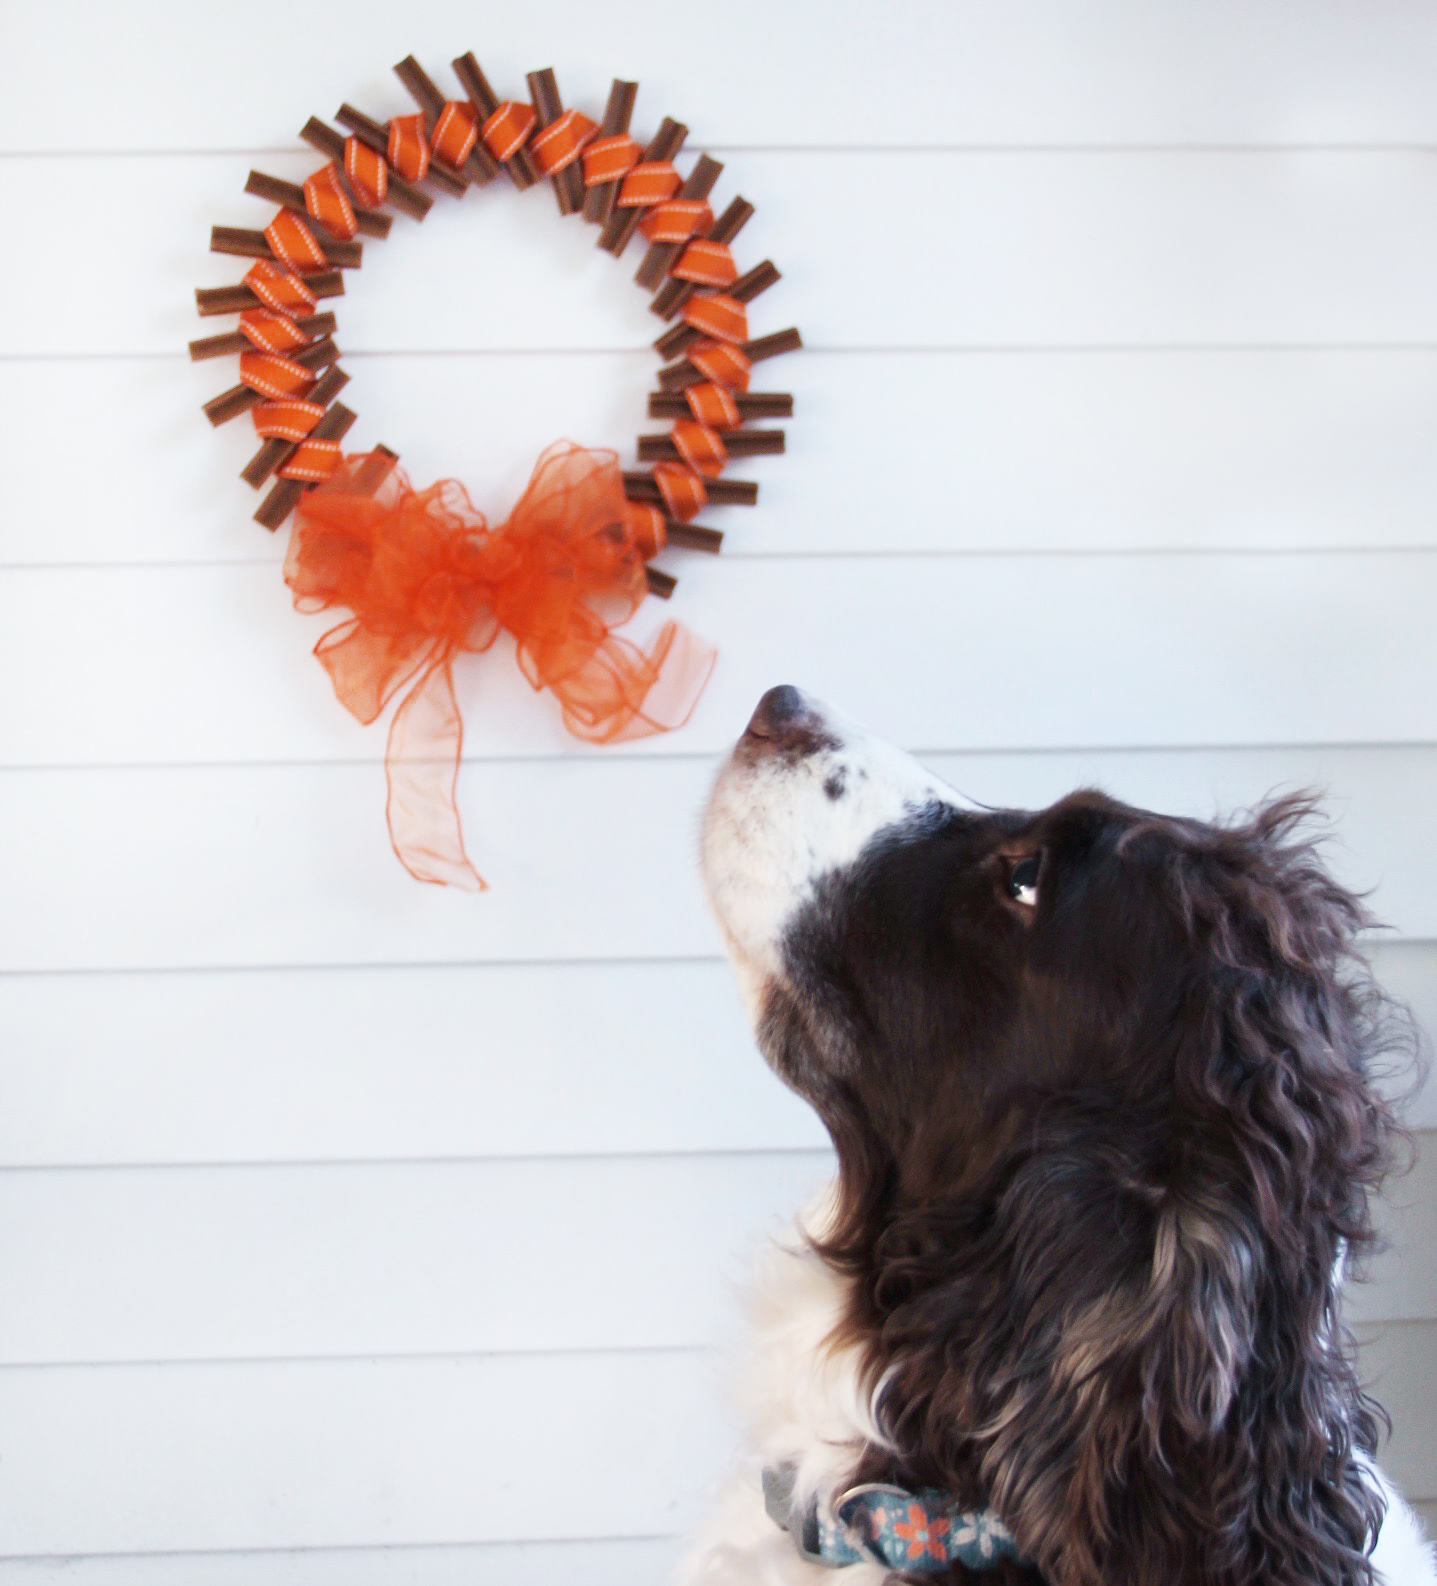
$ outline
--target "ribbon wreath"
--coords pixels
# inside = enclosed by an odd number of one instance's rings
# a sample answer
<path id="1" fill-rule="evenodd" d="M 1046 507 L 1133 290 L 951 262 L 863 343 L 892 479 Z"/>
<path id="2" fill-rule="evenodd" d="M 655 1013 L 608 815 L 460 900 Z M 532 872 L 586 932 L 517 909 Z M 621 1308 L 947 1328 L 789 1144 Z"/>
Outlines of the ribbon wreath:
<path id="1" fill-rule="evenodd" d="M 674 164 L 688 129 L 667 117 L 646 146 L 628 133 L 637 84 L 614 81 L 602 124 L 562 104 L 552 70 L 529 74 L 530 103 L 498 99 L 472 54 L 453 61 L 465 97 L 449 99 L 410 56 L 394 69 L 420 110 L 379 122 L 346 104 L 336 113 L 348 136 L 311 117 L 300 135 L 327 158 L 300 186 L 252 170 L 245 191 L 281 206 L 262 232 L 215 226 L 210 249 L 253 260 L 240 285 L 196 292 L 201 315 L 239 313 L 237 332 L 191 342 L 192 359 L 239 353 L 240 383 L 205 405 L 214 425 L 249 411 L 263 443 L 241 475 L 254 487 L 275 480 L 254 516 L 273 531 L 294 514 L 284 574 L 300 610 L 349 612 L 315 647 L 342 704 L 367 725 L 399 694 L 386 749 L 388 831 L 397 856 L 417 879 L 473 889 L 485 886 L 467 855 L 454 794 L 464 737 L 453 664 L 511 634 L 524 676 L 557 699 L 566 729 L 583 740 L 605 744 L 674 729 L 687 721 L 714 665 L 715 651 L 676 622 L 665 623 L 646 652 L 616 632 L 649 592 L 668 599 L 677 580 L 649 563 L 666 546 L 717 552 L 723 534 L 693 520 L 707 504 L 755 504 L 758 485 L 721 477 L 732 458 L 783 452 L 784 431 L 745 428 L 750 419 L 790 416 L 792 396 L 749 391 L 754 364 L 802 345 L 796 329 L 750 340 L 747 304 L 780 278 L 769 260 L 741 274 L 729 246 L 754 209 L 737 197 L 716 217 L 707 200 L 723 166 L 705 153 L 684 177 Z M 621 472 L 616 453 L 560 442 L 543 454 L 522 497 L 505 521 L 491 526 L 452 478 L 416 491 L 387 447 L 345 456 L 341 444 L 356 416 L 335 398 L 348 382 L 320 300 L 344 295 L 343 271 L 360 266 L 363 238 L 387 237 L 394 210 L 421 221 L 439 192 L 458 197 L 504 171 L 519 189 L 548 180 L 561 208 L 600 226 L 599 246 L 619 257 L 637 233 L 649 244 L 635 279 L 653 293 L 650 309 L 673 324 L 654 344 L 665 360 L 648 413 L 672 421 L 667 433 L 639 437 L 638 458 L 648 471 Z"/>

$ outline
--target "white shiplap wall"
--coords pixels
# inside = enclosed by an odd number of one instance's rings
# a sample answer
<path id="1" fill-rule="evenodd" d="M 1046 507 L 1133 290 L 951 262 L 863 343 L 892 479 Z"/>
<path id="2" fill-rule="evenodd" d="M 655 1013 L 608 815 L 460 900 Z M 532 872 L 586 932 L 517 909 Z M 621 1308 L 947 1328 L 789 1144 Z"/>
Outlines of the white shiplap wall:
<path id="1" fill-rule="evenodd" d="M 1134 802 L 1204 814 L 1297 781 L 1331 787 L 1343 874 L 1377 890 L 1383 975 L 1437 1025 L 1437 691 L 1437 12 L 1415 0 L 1306 4 L 733 0 L 721 13 L 630 0 L 540 7 L 59 0 L 4 12 L 0 68 L 0 293 L 0 1273 L 0 1582 L 210 1586 L 656 1581 L 727 1445 L 717 1357 L 744 1251 L 825 1172 L 822 1135 L 754 1057 L 694 879 L 693 827 L 714 764 L 764 686 L 791 678 L 880 725 L 982 799 L 1036 804 L 1091 778 Z M 763 481 L 762 509 L 705 514 L 730 534 L 720 561 L 673 555 L 676 614 L 721 645 L 720 672 L 686 732 L 603 753 L 570 743 L 500 652 L 466 667 L 465 830 L 494 890 L 477 899 L 411 883 L 383 841 L 382 731 L 355 727 L 307 652 L 323 623 L 288 610 L 277 542 L 248 520 L 245 422 L 211 434 L 198 410 L 230 368 L 186 363 L 193 286 L 234 280 L 242 267 L 204 252 L 209 224 L 262 225 L 268 209 L 240 193 L 249 166 L 302 176 L 297 126 L 348 98 L 381 114 L 410 108 L 386 65 L 412 50 L 433 70 L 471 46 L 500 85 L 552 62 L 568 100 L 595 110 L 614 74 L 640 79 L 639 131 L 674 112 L 758 209 L 739 254 L 775 257 L 786 277 L 753 311 L 760 331 L 799 322 L 810 348 L 758 382 L 797 393 L 789 456 L 740 470 Z M 386 439 L 421 480 L 458 472 L 485 507 L 502 511 L 552 438 L 622 445 L 640 427 L 656 326 L 624 276 L 545 195 L 490 191 L 373 245 L 338 309 L 360 445 Z M 1437 1136 L 1426 1135 L 1378 1282 L 1357 1300 L 1379 1388 L 1397 1413 L 1390 1464 L 1416 1499 L 1437 1501 Z"/>

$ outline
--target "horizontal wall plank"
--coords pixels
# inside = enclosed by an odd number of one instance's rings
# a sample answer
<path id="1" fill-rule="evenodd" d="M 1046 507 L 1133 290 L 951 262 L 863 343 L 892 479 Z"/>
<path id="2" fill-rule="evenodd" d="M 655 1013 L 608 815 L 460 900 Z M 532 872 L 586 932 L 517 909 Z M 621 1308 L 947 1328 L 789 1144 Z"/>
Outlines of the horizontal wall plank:
<path id="1" fill-rule="evenodd" d="M 288 1551 L 0 1559 L 0 1582 L 5 1586 L 353 1586 L 362 1581 L 364 1586 L 506 1586 L 519 1579 L 527 1586 L 568 1586 L 581 1577 L 587 1586 L 663 1586 L 681 1553 L 677 1542 L 658 1538 L 635 1540 L 587 1539 L 565 1542 L 428 1547 L 331 1548 Z"/>
<path id="2" fill-rule="evenodd" d="M 700 1490 L 721 1470 L 732 1443 L 716 1403 L 716 1365 L 706 1353 L 688 1351 L 366 1362 L 303 1362 L 205 1366 L 21 1368 L 0 1372 L 0 1456 L 6 1472 L 6 1502 L 0 1510 L 0 1555 L 493 1542 L 671 1535 L 691 1519 Z"/>
<path id="3" fill-rule="evenodd" d="M 521 965 L 140 975 L 0 977 L 0 1166 L 412 1159 L 811 1149 L 826 1147 L 827 1137 L 810 1112 L 759 1061 L 727 964 L 710 962 Z"/>
<path id="4" fill-rule="evenodd" d="M 1359 1361 L 1364 1381 L 1390 1414 L 1394 1423 L 1391 1441 L 1379 1451 L 1383 1466 L 1403 1494 L 1415 1501 L 1437 1499 L 1437 1377 L 1432 1370 L 1432 1361 L 1437 1355 L 1437 1320 L 1401 1323 L 1393 1322 L 1363 1329 Z"/>
<path id="5" fill-rule="evenodd" d="M 598 756 L 583 760 L 487 762 L 465 766 L 459 781 L 460 805 L 473 854 L 492 885 L 482 897 L 415 883 L 390 854 L 383 823 L 383 773 L 373 764 L 12 772 L 0 777 L 0 876 L 8 906 L 0 918 L 0 961 L 8 970 L 196 968 L 711 956 L 719 950 L 696 877 L 695 829 L 715 765 L 704 758 L 647 762 Z M 1437 748 L 927 756 L 937 772 L 982 802 L 1036 808 L 1080 784 L 1099 783 L 1136 805 L 1201 816 L 1250 803 L 1276 787 L 1327 784 L 1342 822 L 1330 856 L 1336 872 L 1352 885 L 1372 887 L 1379 917 L 1405 935 L 1437 938 L 1437 890 L 1428 867 L 1426 833 L 1437 772 Z"/>
<path id="6" fill-rule="evenodd" d="M 730 1440 L 714 1407 L 713 1362 L 700 1352 L 477 1359 L 147 1367 L 21 1368 L 0 1373 L 0 1448 L 7 1471 L 8 1502 L 0 1516 L 0 1550 L 11 1555 L 447 1542 L 670 1533 L 690 1520 L 700 1488 L 723 1463 Z M 1398 1430 L 1383 1460 L 1402 1490 L 1421 1501 L 1432 1489 L 1430 1356 L 1437 1324 L 1388 1325 L 1364 1351 L 1363 1368 L 1381 1396 L 1398 1407 Z M 552 1448 L 556 1439 L 568 1450 L 564 1468 L 584 1477 L 556 1494 Z"/>
<path id="7" fill-rule="evenodd" d="M 743 1276 L 756 1241 L 779 1232 L 832 1170 L 827 1151 L 780 1154 L 335 1166 L 12 1171 L 0 1178 L 0 1269 L 25 1276 L 0 1293 L 0 1365 L 688 1347 L 714 1343 L 729 1318 L 729 1288 Z M 1428 1255 L 1437 1245 L 1437 1137 L 1424 1135 L 1419 1171 L 1396 1185 L 1385 1221 L 1396 1247 L 1378 1263 L 1372 1282 L 1351 1287 L 1350 1315 L 1361 1323 L 1437 1316 L 1437 1285 Z"/>
<path id="8" fill-rule="evenodd" d="M 814 347 L 1404 344 L 1437 340 L 1437 167 L 1416 151 L 867 153 L 751 151 L 732 160 L 715 195 L 723 203 L 739 189 L 759 207 L 737 250 L 743 265 L 771 256 L 786 278 L 752 307 L 755 335 L 797 322 Z M 112 156 L 83 206 L 53 206 L 55 185 L 87 181 L 85 158 L 16 158 L 0 163 L 0 204 L 7 212 L 48 215 L 48 245 L 0 259 L 0 291 L 29 308 L 0 326 L 0 354 L 17 355 L 174 353 L 198 333 L 190 289 L 239 279 L 244 262 L 207 254 L 210 224 L 262 226 L 273 210 L 242 193 L 252 154 Z M 336 339 L 345 351 L 645 347 L 657 327 L 622 266 L 592 246 L 592 234 L 539 193 L 523 201 L 496 186 L 434 211 L 419 236 L 405 223 L 386 244 L 366 244 L 364 269 L 350 273 Z M 314 158 L 265 155 L 274 175 L 302 177 Z M 94 237 L 106 238 L 106 269 L 96 290 Z M 853 193 L 863 193 L 864 224 L 853 224 Z"/>
<path id="9" fill-rule="evenodd" d="M 659 757 L 726 750 L 763 691 L 777 681 L 796 681 L 901 741 L 938 751 L 1207 744 L 1422 742 L 1437 739 L 1437 694 L 1412 687 L 1412 679 L 1437 675 L 1437 552 L 1404 551 L 1378 556 L 1352 554 L 1043 558 L 832 558 L 771 562 L 691 556 L 673 606 L 648 601 L 631 628 L 644 642 L 670 612 L 721 647 L 720 664 L 687 729 L 618 751 Z M 9 569 L 0 575 L 0 672 L 32 681 L 0 698 L 0 764 L 21 767 L 381 759 L 384 730 L 362 728 L 334 701 L 327 675 L 306 651 L 347 613 L 296 617 L 276 567 L 255 565 Z M 552 697 L 537 697 L 514 663 L 508 639 L 483 656 L 460 658 L 455 671 L 470 756 L 537 754 L 609 759 L 565 734 Z"/>
<path id="10" fill-rule="evenodd" d="M 523 73 L 552 60 L 570 100 L 597 114 L 611 74 L 639 79 L 642 126 L 666 110 L 690 123 L 698 136 L 727 143 L 1000 143 L 1234 141 L 1433 141 L 1437 128 L 1429 92 L 1437 42 L 1431 14 L 1409 0 L 1253 7 L 1222 0 L 1198 10 L 1152 10 L 1128 0 L 1031 0 L 1003 7 L 915 0 L 889 16 L 854 0 L 794 0 L 780 8 L 736 0 L 701 51 L 656 0 L 618 0 L 601 17 L 577 0 L 477 14 L 452 0 L 402 12 L 365 11 L 365 27 L 337 32 L 319 15 L 257 0 L 243 31 L 172 0 L 147 0 L 120 13 L 85 0 L 61 0 L 16 17 L 0 95 L 0 150 L 270 146 L 292 134 L 310 109 L 323 114 L 346 97 L 389 115 L 410 107 L 386 67 L 413 49 L 437 76 L 452 56 L 473 45 L 502 91 L 522 93 Z M 57 119 L 39 84 L 63 79 L 74 96 L 75 114 Z M 165 52 L 136 50 L 136 39 L 166 38 Z M 262 42 L 283 34 L 291 47 L 277 57 Z M 122 86 L 105 66 L 118 58 L 128 66 Z M 855 124 L 854 105 L 884 107 Z"/>
<path id="11" fill-rule="evenodd" d="M 567 964 L 0 977 L 0 1167 L 403 1160 L 820 1149 L 828 1139 L 810 1111 L 772 1077 L 758 1057 L 726 963 Z M 1380 980 L 1413 1005 L 1427 1032 L 1437 1031 L 1437 943 L 1387 941 L 1372 952 Z M 1437 1087 L 1427 1088 L 1410 1112 L 1413 1127 L 1437 1128 Z M 1398 1201 L 1434 1202 L 1421 1180 L 1397 1185 Z M 1429 1281 L 1420 1263 L 1394 1273 L 1382 1263 L 1383 1280 Z M 1417 1249 L 1427 1236 L 1398 1228 L 1401 1247 Z"/>
<path id="12" fill-rule="evenodd" d="M 1369 1282 L 1350 1285 L 1347 1291 L 1348 1316 L 1355 1323 L 1367 1324 L 1382 1321 L 1419 1321 L 1437 1317 L 1437 1207 L 1437 1132 L 1416 1134 L 1416 1155 L 1410 1171 L 1390 1181 L 1381 1215 L 1381 1229 L 1390 1247 L 1374 1261 Z"/>
<path id="13" fill-rule="evenodd" d="M 757 1240 L 779 1232 L 832 1171 L 827 1151 L 786 1154 L 299 1167 L 10 1172 L 0 1177 L 0 1269 L 24 1277 L 0 1290 L 0 1365 L 690 1347 L 715 1343 Z M 499 1060 L 523 1061 L 522 1049 L 510 1048 Z M 629 1076 L 615 1072 L 610 1082 L 629 1089 Z"/>
<path id="14" fill-rule="evenodd" d="M 703 519 L 726 531 L 725 557 L 844 552 L 1137 550 L 1429 546 L 1437 539 L 1437 477 L 1429 444 L 1437 428 L 1437 352 L 1430 350 L 976 352 L 818 353 L 767 366 L 756 384 L 795 393 L 786 458 L 742 470 L 761 479 L 762 509 L 708 508 Z M 0 478 L 0 564 L 282 559 L 286 536 L 269 536 L 250 521 L 255 497 L 235 478 L 257 443 L 245 420 L 211 433 L 198 404 L 231 377 L 225 364 L 182 370 L 174 359 L 0 361 L 0 421 L 14 454 L 29 461 Z M 490 516 L 502 519 L 543 448 L 561 434 L 615 447 L 631 463 L 635 433 L 660 427 L 643 418 L 653 361 L 642 353 L 594 352 L 583 354 L 363 354 L 347 359 L 363 444 L 381 438 L 400 450 L 416 481 L 457 475 Z M 104 481 L 104 502 L 59 491 L 76 403 L 106 417 L 87 431 L 90 476 Z M 882 459 L 870 483 L 861 464 Z"/>

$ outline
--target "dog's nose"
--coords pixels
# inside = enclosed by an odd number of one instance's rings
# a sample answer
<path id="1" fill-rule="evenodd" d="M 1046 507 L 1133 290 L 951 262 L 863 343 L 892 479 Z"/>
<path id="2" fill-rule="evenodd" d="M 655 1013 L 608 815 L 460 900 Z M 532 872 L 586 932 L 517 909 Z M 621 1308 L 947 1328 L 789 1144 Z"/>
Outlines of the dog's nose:
<path id="1" fill-rule="evenodd" d="M 774 748 L 791 749 L 816 743 L 816 728 L 819 718 L 807 697 L 798 689 L 790 685 L 780 685 L 769 690 L 762 696 L 746 730 L 746 737 Z"/>

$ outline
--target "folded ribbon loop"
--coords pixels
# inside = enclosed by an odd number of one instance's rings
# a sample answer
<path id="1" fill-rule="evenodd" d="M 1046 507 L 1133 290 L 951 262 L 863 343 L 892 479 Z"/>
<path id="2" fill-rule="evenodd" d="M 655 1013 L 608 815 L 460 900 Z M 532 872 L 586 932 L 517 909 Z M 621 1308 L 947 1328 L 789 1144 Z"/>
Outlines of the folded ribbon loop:
<path id="1" fill-rule="evenodd" d="M 533 686 L 556 694 L 567 730 L 588 742 L 609 743 L 671 730 L 687 721 L 715 662 L 714 650 L 673 622 L 666 623 L 647 653 L 611 631 L 635 613 L 646 592 L 644 541 L 659 532 L 625 500 L 616 454 L 560 442 L 543 454 L 523 495 L 506 521 L 491 528 L 457 481 L 445 480 L 419 492 L 381 452 L 348 457 L 298 507 L 284 572 L 298 608 L 309 612 L 344 606 L 354 615 L 322 637 L 314 651 L 329 673 L 339 700 L 362 722 L 371 722 L 400 688 L 411 685 L 393 717 L 386 756 L 389 830 L 395 853 L 417 879 L 475 889 L 484 885 L 466 854 L 454 792 L 462 745 L 462 724 L 451 673 L 457 655 L 489 649 L 502 628 L 514 636 L 520 666 Z"/>

